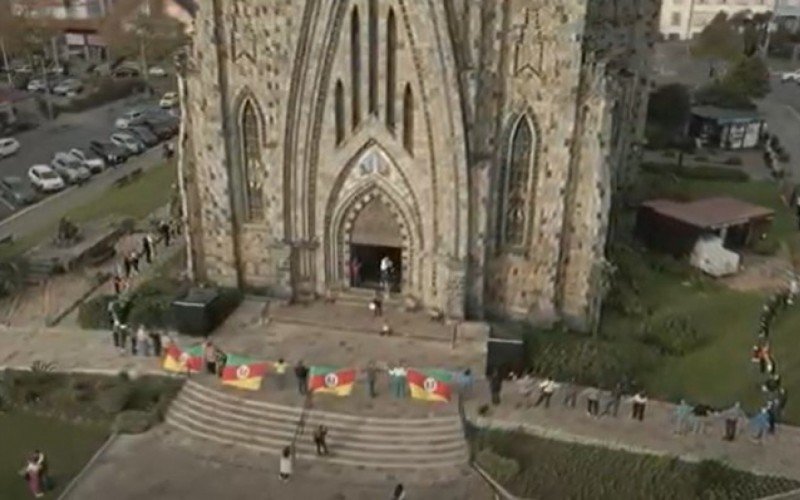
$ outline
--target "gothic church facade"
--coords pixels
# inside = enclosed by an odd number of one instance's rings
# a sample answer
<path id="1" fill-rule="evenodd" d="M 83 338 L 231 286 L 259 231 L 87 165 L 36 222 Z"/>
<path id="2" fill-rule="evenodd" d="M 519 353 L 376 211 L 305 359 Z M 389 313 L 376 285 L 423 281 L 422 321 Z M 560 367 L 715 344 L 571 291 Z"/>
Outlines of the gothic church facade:
<path id="1" fill-rule="evenodd" d="M 560 320 L 586 330 L 597 320 L 602 295 L 604 258 L 612 196 L 630 182 L 641 136 L 649 84 L 647 62 L 658 22 L 657 2 L 650 0 L 207 0 L 197 7 L 185 91 L 182 182 L 185 186 L 192 269 L 199 280 L 285 297 L 355 292 L 375 277 L 379 259 L 388 255 L 395 263 L 396 293 L 455 318 L 509 317 L 544 323 Z M 358 281 L 353 277 L 355 261 L 360 265 Z"/>

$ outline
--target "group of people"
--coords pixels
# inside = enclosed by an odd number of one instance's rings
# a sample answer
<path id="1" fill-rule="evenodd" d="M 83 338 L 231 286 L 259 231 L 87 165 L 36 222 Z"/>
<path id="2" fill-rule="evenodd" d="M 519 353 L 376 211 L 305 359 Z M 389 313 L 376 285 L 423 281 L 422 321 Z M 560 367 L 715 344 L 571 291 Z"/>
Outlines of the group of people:
<path id="1" fill-rule="evenodd" d="M 390 257 L 385 255 L 379 262 L 379 287 L 387 293 L 390 293 L 396 281 L 396 273 L 395 264 Z M 349 276 L 351 286 L 356 287 L 362 286 L 363 280 L 362 274 L 363 264 L 358 257 L 353 256 L 348 263 L 347 270 Z"/>
<path id="2" fill-rule="evenodd" d="M 121 321 L 118 309 L 123 306 L 117 301 L 110 301 L 108 307 L 108 311 L 112 325 L 112 341 L 115 348 L 119 350 L 120 354 L 124 354 L 128 352 L 132 355 L 152 356 L 161 357 L 167 346 L 173 342 L 172 338 L 164 331 L 154 330 L 149 330 L 143 325 L 139 325 L 134 333 L 129 326 Z"/>
<path id="3" fill-rule="evenodd" d="M 20 471 L 20 476 L 24 478 L 31 493 L 37 498 L 44 496 L 45 491 L 49 490 L 52 486 L 49 474 L 47 458 L 44 453 L 39 450 L 35 450 L 28 458 L 24 466 Z"/>
<path id="4" fill-rule="evenodd" d="M 150 232 L 143 235 L 141 239 L 139 248 L 131 251 L 124 254 L 120 263 L 117 267 L 116 271 L 112 279 L 112 284 L 114 289 L 114 293 L 118 295 L 129 290 L 131 277 L 139 273 L 141 260 L 144 259 L 148 264 L 152 263 L 155 256 L 157 242 L 162 241 L 166 247 L 170 246 L 172 238 L 173 228 L 169 221 L 165 219 L 157 224 L 158 239 Z"/>

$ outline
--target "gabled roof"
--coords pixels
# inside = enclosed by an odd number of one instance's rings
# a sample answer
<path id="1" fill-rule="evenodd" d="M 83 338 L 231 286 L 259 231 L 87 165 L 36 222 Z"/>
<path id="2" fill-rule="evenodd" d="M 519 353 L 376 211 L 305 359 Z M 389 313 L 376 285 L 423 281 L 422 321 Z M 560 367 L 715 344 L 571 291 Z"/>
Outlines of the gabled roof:
<path id="1" fill-rule="evenodd" d="M 773 210 L 729 197 L 714 197 L 685 202 L 680 202 L 664 199 L 657 199 L 645 201 L 642 205 L 664 216 L 681 221 L 696 227 L 704 229 L 716 229 L 732 225 L 744 223 L 754 219 L 766 218 L 775 215 Z"/>

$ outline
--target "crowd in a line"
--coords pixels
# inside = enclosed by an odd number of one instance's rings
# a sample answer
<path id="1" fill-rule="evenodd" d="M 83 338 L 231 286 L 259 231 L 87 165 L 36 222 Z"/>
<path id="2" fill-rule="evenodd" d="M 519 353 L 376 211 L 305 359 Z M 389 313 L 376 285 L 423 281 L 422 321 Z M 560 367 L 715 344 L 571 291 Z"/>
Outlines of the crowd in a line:
<path id="1" fill-rule="evenodd" d="M 139 243 L 138 248 L 125 252 L 116 267 L 112 280 L 112 284 L 115 295 L 119 295 L 131 289 L 131 278 L 139 274 L 143 259 L 148 265 L 152 263 L 155 257 L 157 245 L 163 242 L 165 247 L 169 247 L 179 228 L 179 225 L 175 225 L 166 219 L 157 222 L 155 233 L 149 231 L 143 235 Z"/>

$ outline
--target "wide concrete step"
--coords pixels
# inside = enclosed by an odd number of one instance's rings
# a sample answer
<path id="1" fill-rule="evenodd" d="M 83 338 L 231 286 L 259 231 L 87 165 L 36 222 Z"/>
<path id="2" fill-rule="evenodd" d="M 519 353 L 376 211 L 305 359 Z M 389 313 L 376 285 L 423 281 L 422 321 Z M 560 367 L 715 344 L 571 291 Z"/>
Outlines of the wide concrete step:
<path id="1" fill-rule="evenodd" d="M 357 424 L 341 425 L 337 423 L 332 425 L 326 420 L 312 416 L 306 420 L 305 428 L 314 428 L 321 424 L 327 426 L 330 437 L 341 436 L 346 436 L 350 442 L 379 446 L 391 445 L 400 441 L 409 445 L 424 446 L 435 446 L 443 444 L 460 443 L 463 439 L 463 431 L 459 428 L 443 431 L 409 433 L 398 430 L 387 432 L 366 428 Z M 231 411 L 213 404 L 206 404 L 189 398 L 178 398 L 173 404 L 173 409 L 179 410 L 186 414 L 211 418 L 256 431 L 278 435 L 292 435 L 297 427 L 300 418 L 290 420 L 255 414 L 247 414 L 240 411 Z"/>
<path id="2" fill-rule="evenodd" d="M 299 418 L 303 411 L 302 407 L 289 406 L 232 395 L 216 389 L 211 388 L 191 380 L 185 384 L 181 394 L 201 399 L 207 402 L 216 403 L 232 409 L 242 409 L 248 411 L 256 411 L 260 414 L 267 414 L 290 418 Z M 456 414 L 445 416 L 434 416 L 410 418 L 374 417 L 333 412 L 315 409 L 310 409 L 305 413 L 309 416 L 313 416 L 330 422 L 353 423 L 364 426 L 373 426 L 377 428 L 384 428 L 388 430 L 401 427 L 418 428 L 421 422 L 425 422 L 425 428 L 439 430 L 454 426 L 460 428 L 460 423 Z"/>
<path id="3" fill-rule="evenodd" d="M 421 418 L 415 419 L 382 421 L 376 418 L 366 417 L 356 417 L 330 412 L 322 412 L 309 410 L 305 420 L 322 423 L 332 430 L 340 429 L 345 431 L 356 428 L 365 435 L 397 435 L 408 436 L 415 435 L 428 436 L 432 434 L 439 435 L 461 435 L 462 431 L 461 423 L 455 416 L 444 419 L 431 419 Z M 176 403 L 185 403 L 193 405 L 196 411 L 210 410 L 220 413 L 229 413 L 250 420 L 254 425 L 278 423 L 287 423 L 294 426 L 301 416 L 301 411 L 286 411 L 273 409 L 255 408 L 227 400 L 213 398 L 206 393 L 188 390 L 179 396 Z"/>
<path id="4" fill-rule="evenodd" d="M 461 450 L 447 454 L 443 453 L 408 453 L 398 454 L 393 452 L 381 453 L 368 453 L 361 450 L 355 451 L 330 442 L 331 456 L 325 457 L 325 461 L 336 464 L 375 468 L 410 468 L 447 467 L 465 463 L 468 457 L 466 446 Z M 268 438 L 256 435 L 249 431 L 239 431 L 199 421 L 191 416 L 187 416 L 178 411 L 167 414 L 167 423 L 194 436 L 225 444 L 236 446 L 258 452 L 279 455 L 282 449 L 291 443 L 291 438 L 287 439 Z M 309 436 L 300 436 L 296 444 L 298 456 L 302 458 L 315 458 L 314 446 Z"/>

